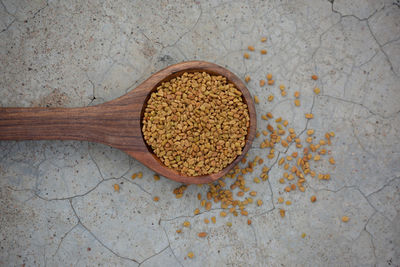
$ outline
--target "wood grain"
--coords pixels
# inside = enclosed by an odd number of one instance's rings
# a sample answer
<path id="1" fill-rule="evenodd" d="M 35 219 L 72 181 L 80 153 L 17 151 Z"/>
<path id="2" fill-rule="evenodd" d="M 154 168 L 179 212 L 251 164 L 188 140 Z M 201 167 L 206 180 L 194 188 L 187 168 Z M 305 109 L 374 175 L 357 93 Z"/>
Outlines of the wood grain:
<path id="1" fill-rule="evenodd" d="M 245 85 L 236 75 L 224 68 L 212 63 L 197 61 L 179 63 L 168 67 L 154 74 L 132 91 L 114 100 L 96 106 L 80 108 L 0 108 L 0 140 L 78 140 L 102 143 L 122 150 L 156 172 L 175 181 L 191 184 L 208 183 L 216 180 L 224 175 L 238 163 L 250 148 L 256 132 L 256 115 L 253 100 Z M 248 106 L 250 118 L 250 125 L 242 155 L 236 158 L 234 162 L 218 173 L 210 175 L 191 177 L 181 174 L 174 170 L 168 168 L 152 153 L 150 148 L 145 143 L 141 130 L 141 118 L 143 113 L 144 105 L 152 92 L 164 81 L 180 75 L 185 72 L 195 72 L 197 71 L 226 76 L 227 80 L 233 83 L 243 94 L 244 99 Z"/>

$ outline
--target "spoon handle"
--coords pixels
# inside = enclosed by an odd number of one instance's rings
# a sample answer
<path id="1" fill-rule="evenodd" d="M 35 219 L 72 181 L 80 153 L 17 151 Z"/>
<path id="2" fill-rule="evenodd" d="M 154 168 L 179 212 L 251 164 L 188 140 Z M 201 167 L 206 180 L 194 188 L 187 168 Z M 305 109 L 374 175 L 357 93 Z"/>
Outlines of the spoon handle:
<path id="1" fill-rule="evenodd" d="M 88 140 L 95 141 L 99 131 L 99 126 L 96 122 L 100 114 L 97 107 L 73 108 L 41 108 L 36 107 L 32 108 L 0 108 L 0 140 Z"/>

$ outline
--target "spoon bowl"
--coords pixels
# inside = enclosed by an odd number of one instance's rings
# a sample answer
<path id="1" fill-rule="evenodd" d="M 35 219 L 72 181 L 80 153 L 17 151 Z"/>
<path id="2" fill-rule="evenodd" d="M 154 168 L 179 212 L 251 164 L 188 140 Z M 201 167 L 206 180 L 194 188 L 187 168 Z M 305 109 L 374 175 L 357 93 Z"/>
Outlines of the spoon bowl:
<path id="1" fill-rule="evenodd" d="M 190 61 L 169 66 L 151 76 L 133 90 L 120 97 L 105 103 L 94 106 L 78 108 L 0 108 L 0 140 L 76 140 L 102 143 L 121 150 L 125 152 L 159 174 L 175 181 L 190 184 L 200 184 L 212 182 L 227 174 L 245 155 L 250 148 L 255 135 L 256 127 L 256 115 L 253 100 L 244 83 L 235 75 L 227 69 L 212 63 L 200 61 Z M 146 143 L 143 137 L 141 123 L 146 103 L 152 93 L 161 83 L 181 75 L 185 72 L 205 72 L 210 74 L 223 76 L 243 93 L 243 99 L 249 109 L 250 124 L 242 152 L 232 163 L 217 173 L 200 176 L 188 176 L 165 166 Z"/>

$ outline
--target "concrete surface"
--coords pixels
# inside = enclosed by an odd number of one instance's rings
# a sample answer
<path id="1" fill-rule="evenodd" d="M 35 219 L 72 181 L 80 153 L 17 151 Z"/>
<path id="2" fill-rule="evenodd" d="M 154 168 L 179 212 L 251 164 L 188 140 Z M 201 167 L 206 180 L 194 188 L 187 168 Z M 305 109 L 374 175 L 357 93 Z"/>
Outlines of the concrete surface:
<path id="1" fill-rule="evenodd" d="M 210 61 L 227 67 L 242 78 L 251 74 L 249 90 L 260 97 L 261 103 L 257 107 L 258 116 L 269 111 L 286 119 L 299 132 L 313 128 L 319 138 L 327 131 L 336 131 L 331 149 L 336 161 L 335 167 L 324 163 L 315 165 L 319 171 L 332 174 L 329 181 L 307 178 L 305 193 L 297 192 L 284 197 L 293 201 L 291 207 L 276 203 L 283 190 L 278 181 L 283 171 L 274 158 L 264 163 L 271 168 L 269 181 L 258 185 L 251 182 L 256 173 L 244 176 L 251 188 L 257 190 L 264 206 L 249 205 L 249 217 L 254 223 L 247 225 L 247 216 L 219 218 L 219 205 L 194 217 L 193 210 L 198 207 L 197 192 L 205 193 L 206 187 L 190 186 L 182 199 L 176 199 L 171 191 L 179 185 L 166 179 L 154 181 L 152 172 L 120 151 L 98 144 L 68 141 L 0 142 L 0 266 L 95 266 L 224 266 L 295 266 L 400 266 L 400 2 L 395 0 L 319 1 L 90 1 L 27 1 L 1 0 L 0 8 L 0 106 L 60 106 L 73 107 L 98 104 L 115 98 L 132 89 L 155 71 L 174 63 L 195 59 Z M 251 53 L 251 60 L 243 60 L 247 45 L 268 49 L 268 54 Z M 272 72 L 277 85 L 260 88 L 257 81 Z M 258 149 L 261 140 L 256 140 L 249 158 L 260 155 L 266 158 L 265 152 Z M 293 103 L 294 90 L 301 91 L 301 107 L 295 107 Z M 191 227 L 180 234 L 175 233 L 185 219 L 191 222 Z M 202 219 L 217 215 L 217 223 L 206 225 Z M 142 179 L 130 180 L 131 173 L 140 171 L 144 174 Z M 280 96 L 278 86 L 286 84 L 288 96 Z M 303 114 L 311 111 L 316 117 L 307 122 Z M 210 233 L 204 240 L 196 236 L 201 230 Z M 311 90 L 317 85 L 322 90 L 317 97 Z M 280 218 L 279 211 L 283 206 L 286 210 L 286 218 Z M 271 92 L 276 96 L 271 104 L 266 99 Z M 192 260 L 185 257 L 190 250 L 196 255 Z M 350 217 L 348 224 L 341 221 L 343 214 Z M 265 129 L 266 122 L 259 120 L 259 129 Z M 269 37 L 265 45 L 259 41 L 262 36 Z M 114 183 L 120 184 L 120 192 L 114 192 Z M 315 193 L 318 202 L 311 203 L 309 199 Z M 318 81 L 310 80 L 312 73 L 319 76 Z M 153 196 L 160 196 L 159 203 L 152 200 Z M 232 228 L 225 224 L 232 221 Z"/>

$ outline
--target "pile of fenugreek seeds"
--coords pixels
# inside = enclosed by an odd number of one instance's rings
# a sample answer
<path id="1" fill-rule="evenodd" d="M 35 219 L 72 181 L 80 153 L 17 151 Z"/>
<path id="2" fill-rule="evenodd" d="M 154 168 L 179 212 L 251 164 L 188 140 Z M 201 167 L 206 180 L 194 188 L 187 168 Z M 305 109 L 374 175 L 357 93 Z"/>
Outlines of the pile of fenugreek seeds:
<path id="1" fill-rule="evenodd" d="M 208 184 L 208 192 L 204 195 L 197 195 L 201 207 L 194 209 L 194 215 L 211 210 L 214 203 L 219 205 L 222 210 L 219 214 L 221 218 L 241 215 L 248 216 L 247 224 L 251 226 L 251 218 L 246 208 L 251 205 L 262 206 L 263 202 L 257 191 L 249 189 L 255 185 L 273 179 L 279 182 L 282 186 L 278 196 L 273 196 L 274 210 L 275 208 L 283 219 L 286 215 L 285 206 L 293 205 L 290 194 L 298 192 L 306 192 L 307 179 L 318 179 L 324 182 L 331 179 L 330 173 L 316 172 L 317 165 L 326 156 L 331 165 L 335 165 L 335 161 L 331 154 L 332 139 L 336 136 L 334 132 L 325 132 L 320 140 L 316 138 L 322 134 L 307 127 L 300 132 L 296 132 L 291 126 L 288 121 L 279 116 L 274 116 L 271 112 L 261 112 L 261 119 L 267 122 L 266 129 L 260 129 L 256 134 L 256 138 L 263 138 L 259 149 L 265 149 L 267 153 L 266 159 L 273 160 L 270 166 L 264 165 L 264 159 L 259 156 L 249 159 L 247 154 L 238 166 L 234 167 L 226 176 L 213 183 Z M 161 112 L 157 106 L 162 106 L 161 97 L 165 96 L 166 90 L 170 94 L 172 89 L 166 89 L 175 87 L 171 84 L 182 78 L 182 77 L 161 86 L 161 95 L 154 94 L 154 98 L 158 104 L 152 103 L 153 107 L 147 111 L 152 114 L 154 123 L 146 125 L 147 138 L 151 138 L 151 133 L 154 133 L 154 138 L 164 134 L 165 124 L 160 123 L 163 117 L 171 118 L 170 110 L 165 109 Z M 263 78 L 259 80 L 259 87 L 269 86 L 270 92 L 277 91 L 281 98 L 287 97 L 289 89 L 282 82 L 274 89 L 275 81 L 271 73 L 266 73 L 266 82 Z M 240 118 L 245 120 L 246 124 L 237 124 L 234 137 L 242 142 L 248 120 L 246 105 L 242 104 L 233 108 L 241 111 Z M 173 153 L 170 147 L 163 146 L 169 148 L 155 153 L 165 153 L 158 157 L 166 155 L 170 165 L 176 168 L 181 168 L 182 156 L 174 161 Z M 203 168 L 196 160 L 193 165 L 186 166 L 188 173 L 196 175 L 210 169 Z M 304 88 L 304 90 L 312 90 L 316 96 L 322 91 L 318 88 L 318 75 L 309 74 L 314 83 L 313 88 Z M 300 91 L 293 91 L 293 108 L 301 108 Z M 214 130 L 207 128 L 209 136 L 208 142 L 216 144 L 221 140 L 218 134 L 214 135 Z M 283 169 L 282 177 L 269 177 L 270 167 L 279 167 Z M 225 84 L 226 90 L 233 90 L 233 92 L 224 94 L 229 95 L 234 103 L 241 103 L 239 94 Z M 181 198 L 188 186 L 182 185 L 173 191 L 177 199 Z M 176 229 L 176 233 L 181 233 L 191 226 L 190 221 L 185 221 L 182 226 Z M 256 50 L 252 45 L 244 55 L 245 60 L 251 60 L 251 54 L 255 54 Z M 213 119 L 200 109 L 197 123 L 202 121 L 202 116 L 205 115 L 204 120 Z M 240 151 L 244 143 L 239 143 L 241 147 L 231 144 L 238 142 L 229 140 L 231 148 L 236 152 Z M 215 224 L 218 219 L 214 216 L 204 219 L 205 224 Z M 227 156 L 225 152 L 221 155 L 213 154 L 214 158 L 223 157 L 222 162 L 227 162 Z M 167 141 L 150 140 L 156 149 L 158 141 L 165 144 L 171 139 L 162 139 Z M 226 152 L 229 146 L 226 142 L 228 139 L 221 138 L 225 143 L 224 147 L 221 141 L 220 146 Z M 310 120 L 314 118 L 314 113 L 304 113 L 305 119 Z M 349 222 L 350 218 L 344 214 L 340 219 L 344 223 Z M 267 98 L 268 103 L 274 101 L 274 94 L 270 93 Z M 204 238 L 208 236 L 207 232 L 199 232 L 196 236 Z M 258 51 L 262 56 L 267 54 L 267 50 L 263 47 Z M 316 195 L 310 196 L 310 202 L 314 203 L 318 200 Z M 210 80 L 217 79 L 206 74 L 195 74 L 199 77 L 205 75 Z M 191 103 L 193 96 L 186 95 L 186 103 Z M 194 257 L 194 253 L 190 250 L 186 256 L 190 259 Z M 232 222 L 225 218 L 227 227 L 232 226 Z M 243 78 L 247 83 L 252 79 L 249 75 Z M 203 110 L 219 108 L 213 105 L 213 107 L 205 106 Z M 258 96 L 253 96 L 256 104 L 260 103 Z M 267 37 L 261 38 L 261 44 L 266 43 Z M 300 238 L 306 238 L 306 233 L 299 233 Z M 237 123 L 236 117 L 231 114 L 231 118 Z M 181 106 L 178 112 L 185 112 Z M 261 172 L 253 175 L 258 168 Z M 182 145 L 182 139 L 177 139 L 178 142 Z M 156 174 L 153 179 L 158 180 L 159 178 Z M 140 176 L 133 174 L 132 179 Z M 153 201 L 158 201 L 159 197 L 155 197 Z M 226 81 L 220 77 L 222 84 Z M 202 95 L 207 95 L 201 89 Z M 238 137 L 239 131 L 243 136 Z M 158 114 L 158 119 L 153 118 Z M 195 140 L 203 140 L 201 137 Z"/>
<path id="2" fill-rule="evenodd" d="M 142 121 L 143 125 L 142 130 L 146 143 L 150 146 L 157 157 L 167 166 L 189 176 L 196 176 L 217 173 L 234 161 L 236 157 L 242 153 L 249 125 L 249 114 L 247 105 L 243 102 L 242 93 L 233 84 L 228 82 L 225 77 L 212 75 L 205 73 L 197 72 L 193 73 L 186 73 L 161 84 L 151 95 L 147 103 Z"/>

